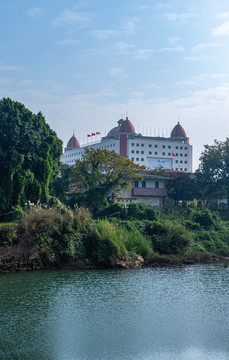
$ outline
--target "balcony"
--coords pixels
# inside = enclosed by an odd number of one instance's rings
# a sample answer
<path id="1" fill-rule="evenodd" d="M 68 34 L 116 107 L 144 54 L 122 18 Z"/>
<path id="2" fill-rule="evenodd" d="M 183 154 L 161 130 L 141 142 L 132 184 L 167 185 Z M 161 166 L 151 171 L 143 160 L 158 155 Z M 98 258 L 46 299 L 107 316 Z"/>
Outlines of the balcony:
<path id="1" fill-rule="evenodd" d="M 132 191 L 132 196 L 148 196 L 161 197 L 165 197 L 167 196 L 167 192 L 166 188 L 143 188 L 137 187 L 139 188 L 133 188 Z"/>

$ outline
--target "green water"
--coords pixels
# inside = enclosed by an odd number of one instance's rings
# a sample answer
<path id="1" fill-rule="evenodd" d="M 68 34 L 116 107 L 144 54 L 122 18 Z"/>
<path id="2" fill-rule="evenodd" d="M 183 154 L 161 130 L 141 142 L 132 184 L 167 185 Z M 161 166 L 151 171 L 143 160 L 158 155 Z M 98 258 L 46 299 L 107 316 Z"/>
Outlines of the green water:
<path id="1" fill-rule="evenodd" d="M 222 263 L 216 264 L 190 266 L 186 267 L 131 270 L 75 271 L 55 271 L 28 273 L 21 273 L 0 275 L 0 359 L 9 360 L 112 360 L 206 360 L 229 360 L 229 268 L 225 269 Z"/>

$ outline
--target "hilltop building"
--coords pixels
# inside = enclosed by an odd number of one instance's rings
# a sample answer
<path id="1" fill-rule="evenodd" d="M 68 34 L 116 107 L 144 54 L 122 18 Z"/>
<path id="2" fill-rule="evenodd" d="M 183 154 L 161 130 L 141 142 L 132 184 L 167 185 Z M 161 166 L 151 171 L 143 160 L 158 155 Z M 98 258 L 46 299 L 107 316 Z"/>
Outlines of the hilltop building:
<path id="1" fill-rule="evenodd" d="M 112 151 L 112 150 L 121 155 L 132 160 L 139 165 L 145 165 L 149 170 L 162 166 L 163 168 L 182 172 L 192 172 L 192 145 L 189 144 L 189 140 L 184 129 L 179 122 L 175 126 L 172 131 L 170 137 L 159 136 L 155 137 L 149 136 L 145 136 L 136 133 L 134 126 L 127 116 L 126 119 L 120 119 L 117 126 L 111 129 L 106 136 L 101 138 L 101 140 L 89 143 L 81 146 L 74 134 L 68 142 L 61 160 L 65 164 L 74 165 L 77 159 L 82 159 L 82 156 L 86 147 L 97 149 L 106 149 Z M 95 133 L 88 135 L 89 137 L 99 135 L 99 133 Z"/>

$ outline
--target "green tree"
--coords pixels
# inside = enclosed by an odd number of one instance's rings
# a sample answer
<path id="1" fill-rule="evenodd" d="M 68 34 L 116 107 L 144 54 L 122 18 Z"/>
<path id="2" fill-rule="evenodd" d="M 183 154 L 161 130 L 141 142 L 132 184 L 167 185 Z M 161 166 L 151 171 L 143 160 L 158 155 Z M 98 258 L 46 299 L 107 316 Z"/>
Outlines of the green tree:
<path id="1" fill-rule="evenodd" d="M 199 186 L 201 189 L 203 194 L 203 198 L 211 200 L 212 199 L 222 198 L 224 197 L 229 198 L 229 138 L 225 138 L 227 139 L 223 142 L 215 140 L 213 145 L 205 145 L 204 150 L 201 155 L 200 160 L 200 164 L 198 170 L 196 171 L 196 175 Z"/>
<path id="2" fill-rule="evenodd" d="M 49 126 L 40 112 L 36 115 L 27 109 L 23 104 L 13 101 L 8 98 L 3 98 L 0 102 L 0 167 L 1 171 L 0 182 L 0 213 L 8 212 L 12 207 L 18 205 L 23 207 L 27 201 L 36 202 L 39 200 L 44 203 L 46 202 L 49 194 L 48 186 L 50 181 L 57 171 L 60 161 L 60 157 L 62 153 L 62 141 L 58 138 L 56 134 Z"/>
<path id="3" fill-rule="evenodd" d="M 197 183 L 196 178 L 188 173 L 186 173 L 174 172 L 170 174 L 170 178 L 168 179 L 167 184 L 168 196 L 173 199 L 177 202 L 180 200 L 192 200 L 200 197 L 200 195 L 199 188 Z"/>
<path id="4" fill-rule="evenodd" d="M 50 184 L 50 191 L 52 195 L 58 198 L 61 202 L 66 203 L 68 199 L 67 198 L 67 194 L 72 184 L 72 179 L 74 168 L 75 167 L 65 164 L 61 164 L 58 176 L 56 176 Z"/>
<path id="5" fill-rule="evenodd" d="M 98 149 L 86 148 L 81 161 L 77 160 L 75 165 L 73 178 L 78 188 L 77 202 L 81 204 L 83 203 L 94 212 L 102 208 L 107 205 L 107 194 L 120 190 L 129 186 L 131 181 L 135 178 L 140 177 L 139 173 L 145 170 L 145 166 L 141 166 L 128 159 L 121 156 L 112 151 Z"/>

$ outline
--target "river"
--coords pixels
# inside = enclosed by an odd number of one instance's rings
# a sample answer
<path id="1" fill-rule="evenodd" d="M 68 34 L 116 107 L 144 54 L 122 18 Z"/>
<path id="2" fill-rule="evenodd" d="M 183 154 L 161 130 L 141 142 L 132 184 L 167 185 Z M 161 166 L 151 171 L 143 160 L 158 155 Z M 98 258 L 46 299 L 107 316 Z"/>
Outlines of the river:
<path id="1" fill-rule="evenodd" d="M 229 360 L 229 268 L 224 268 L 223 263 L 219 263 L 171 268 L 161 268 L 130 270 L 65 270 L 4 274 L 0 274 L 0 360 L 6 360 L 199 360 Z"/>

